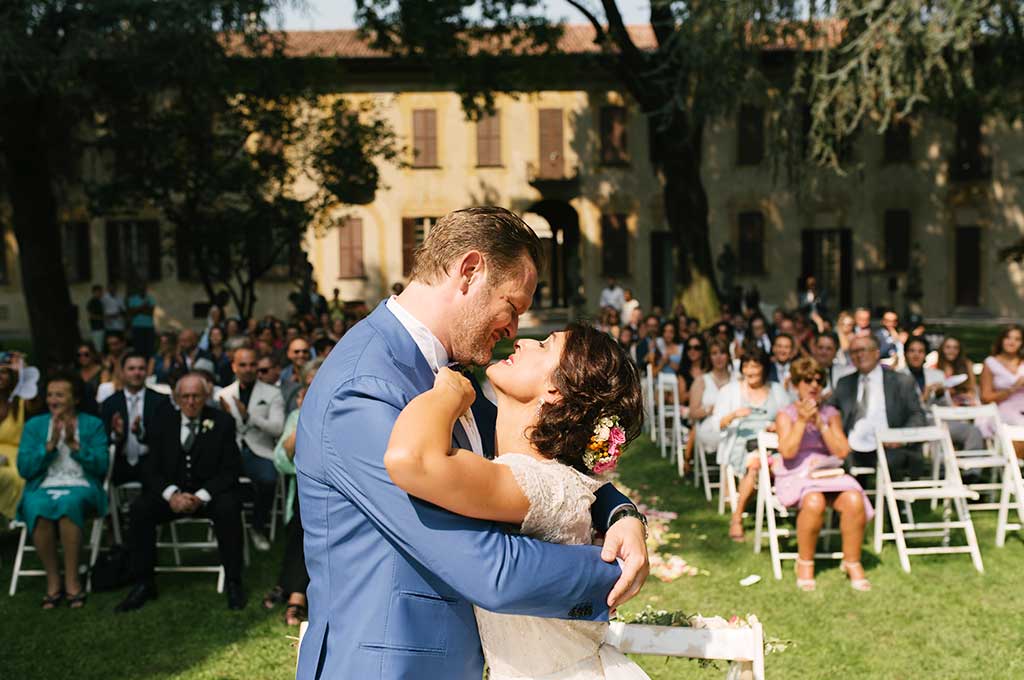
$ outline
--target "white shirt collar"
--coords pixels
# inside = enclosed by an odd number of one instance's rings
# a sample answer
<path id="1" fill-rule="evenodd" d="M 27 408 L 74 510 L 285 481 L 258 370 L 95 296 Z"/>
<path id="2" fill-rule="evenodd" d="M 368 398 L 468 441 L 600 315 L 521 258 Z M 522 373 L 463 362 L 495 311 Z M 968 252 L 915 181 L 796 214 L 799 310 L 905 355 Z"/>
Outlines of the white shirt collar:
<path id="1" fill-rule="evenodd" d="M 391 296 L 385 305 L 394 315 L 411 336 L 433 372 L 437 372 L 441 366 L 447 366 L 449 362 L 447 352 L 443 345 L 430 330 L 430 329 L 402 307 L 395 296 Z"/>

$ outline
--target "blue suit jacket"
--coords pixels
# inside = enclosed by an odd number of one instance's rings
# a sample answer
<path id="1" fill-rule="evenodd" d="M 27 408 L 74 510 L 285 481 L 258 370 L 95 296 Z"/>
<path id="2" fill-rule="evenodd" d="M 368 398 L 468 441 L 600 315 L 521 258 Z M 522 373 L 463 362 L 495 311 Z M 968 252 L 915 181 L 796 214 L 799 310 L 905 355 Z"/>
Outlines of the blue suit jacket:
<path id="1" fill-rule="evenodd" d="M 598 547 L 556 545 L 510 534 L 494 523 L 464 518 L 409 496 L 391 482 L 382 460 L 393 425 L 401 409 L 415 396 L 433 386 L 434 375 L 407 331 L 383 304 L 348 332 L 320 369 L 305 398 L 299 417 L 295 459 L 309 575 L 309 627 L 303 640 L 297 677 L 364 680 L 410 678 L 457 680 L 480 680 L 483 662 L 472 604 L 497 612 L 559 618 L 607 620 L 606 596 L 621 573 L 618 566 L 601 561 Z M 484 442 L 493 447 L 493 418 L 484 403 L 474 407 Z M 471 448 L 463 430 L 456 428 L 455 444 Z"/>

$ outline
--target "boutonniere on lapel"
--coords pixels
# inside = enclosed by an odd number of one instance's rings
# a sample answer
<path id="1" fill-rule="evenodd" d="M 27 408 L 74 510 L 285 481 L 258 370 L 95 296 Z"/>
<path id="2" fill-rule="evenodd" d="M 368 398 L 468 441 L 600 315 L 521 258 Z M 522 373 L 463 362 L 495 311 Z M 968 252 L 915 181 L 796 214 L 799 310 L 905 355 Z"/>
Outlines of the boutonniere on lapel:
<path id="1" fill-rule="evenodd" d="M 201 426 L 200 433 L 206 433 L 214 428 L 214 420 L 207 418 L 202 421 Z"/>

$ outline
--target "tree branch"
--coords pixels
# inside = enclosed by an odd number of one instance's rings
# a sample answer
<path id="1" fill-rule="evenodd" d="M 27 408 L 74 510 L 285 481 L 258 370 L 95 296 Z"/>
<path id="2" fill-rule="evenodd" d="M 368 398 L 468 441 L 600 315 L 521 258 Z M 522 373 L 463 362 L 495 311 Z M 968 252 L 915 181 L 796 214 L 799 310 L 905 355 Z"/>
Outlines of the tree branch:
<path id="1" fill-rule="evenodd" d="M 607 39 L 607 34 L 604 27 L 593 13 L 577 0 L 564 0 L 569 4 L 577 9 L 588 20 L 595 30 L 595 43 L 603 45 Z"/>
<path id="2" fill-rule="evenodd" d="M 663 48 L 667 46 L 674 33 L 675 27 L 675 20 L 669 3 L 665 0 L 651 0 L 650 5 L 650 22 L 658 43 L 659 47 Z"/>

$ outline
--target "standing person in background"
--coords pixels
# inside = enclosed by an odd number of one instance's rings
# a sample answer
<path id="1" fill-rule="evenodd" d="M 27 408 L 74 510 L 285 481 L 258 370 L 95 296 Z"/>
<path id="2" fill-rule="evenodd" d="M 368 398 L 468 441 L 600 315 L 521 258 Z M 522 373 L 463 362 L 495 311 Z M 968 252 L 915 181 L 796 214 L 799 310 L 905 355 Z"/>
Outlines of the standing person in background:
<path id="1" fill-rule="evenodd" d="M 90 336 L 94 347 L 103 347 L 105 334 L 105 316 L 103 300 L 103 287 L 95 284 L 92 288 L 92 295 L 86 304 Z"/>
<path id="2" fill-rule="evenodd" d="M 147 285 L 145 281 L 141 281 L 137 286 L 135 291 L 128 297 L 127 306 L 127 311 L 130 322 L 132 345 L 135 350 L 147 358 L 153 354 L 155 347 L 155 333 L 154 312 L 156 305 L 155 299 L 147 290 Z"/>
<path id="3" fill-rule="evenodd" d="M 125 307 L 123 301 L 117 294 L 117 284 L 114 282 L 109 282 L 107 291 L 101 299 L 104 316 L 104 328 L 107 333 L 114 331 L 125 332 Z"/>
<path id="4" fill-rule="evenodd" d="M 625 303 L 625 292 L 617 282 L 615 277 L 608 277 L 606 287 L 601 291 L 599 303 L 599 308 L 611 307 L 621 314 Z"/>
<path id="5" fill-rule="evenodd" d="M 967 380 L 951 390 L 951 398 L 954 405 L 963 406 L 978 405 L 978 385 L 974 371 L 974 363 L 962 352 L 962 344 L 958 338 L 951 336 L 947 336 L 942 343 L 936 358 L 936 368 L 942 372 L 945 378 L 949 378 L 955 375 L 965 375 Z"/>
<path id="6" fill-rule="evenodd" d="M 344 320 L 345 316 L 345 304 L 340 295 L 340 288 L 334 288 L 332 292 L 332 298 L 329 302 L 327 308 L 331 321 Z"/>
<path id="7" fill-rule="evenodd" d="M 243 473 L 252 480 L 255 493 L 251 536 L 254 547 L 261 551 L 269 550 L 270 544 L 266 538 L 277 481 L 277 473 L 273 463 L 273 451 L 284 425 L 284 403 L 280 389 L 257 380 L 257 361 L 255 352 L 247 347 L 235 351 L 232 369 L 237 378 L 235 382 L 219 391 L 215 397 L 222 410 L 234 418 L 237 442 L 241 455 Z"/>
<path id="8" fill-rule="evenodd" d="M 818 289 L 816 277 L 812 275 L 806 275 L 803 280 L 803 289 L 799 294 L 799 309 L 820 329 L 828 315 L 827 302 L 827 291 Z"/>
<path id="9" fill-rule="evenodd" d="M 640 302 L 636 300 L 631 289 L 624 289 L 623 294 L 623 304 L 620 312 L 623 323 L 629 323 L 631 320 L 635 310 L 640 310 Z"/>

